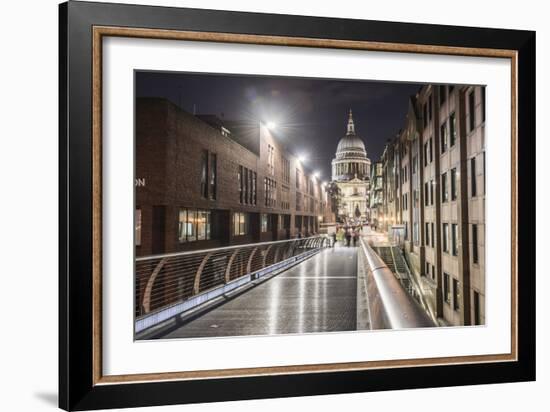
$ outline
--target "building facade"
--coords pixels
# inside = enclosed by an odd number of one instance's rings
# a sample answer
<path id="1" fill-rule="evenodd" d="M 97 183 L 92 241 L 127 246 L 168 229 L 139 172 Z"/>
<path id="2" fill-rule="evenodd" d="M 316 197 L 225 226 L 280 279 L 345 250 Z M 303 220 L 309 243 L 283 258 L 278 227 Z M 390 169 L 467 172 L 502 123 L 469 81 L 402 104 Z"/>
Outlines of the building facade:
<path id="1" fill-rule="evenodd" d="M 384 230 L 391 230 L 392 225 L 404 225 L 404 250 L 410 265 L 422 286 L 432 310 L 443 323 L 453 325 L 485 324 L 485 88 L 481 86 L 429 85 L 421 88 L 417 94 L 411 98 L 404 127 L 393 141 L 388 144 L 381 159 L 383 166 L 383 206 L 385 217 Z"/>
<path id="2" fill-rule="evenodd" d="M 372 162 L 370 174 L 370 194 L 369 198 L 370 208 L 370 220 L 372 228 L 378 228 L 382 226 L 385 220 L 383 196 L 383 165 L 381 161 Z"/>
<path id="3" fill-rule="evenodd" d="M 252 124 L 225 121 L 214 116 L 195 116 L 182 110 L 167 100 L 154 98 L 139 98 L 136 102 L 136 182 L 135 243 L 137 256 L 210 248 L 312 235 L 319 232 L 319 222 L 326 216 L 330 216 L 326 193 L 322 184 L 277 140 L 276 136 L 260 123 Z"/>
<path id="4" fill-rule="evenodd" d="M 338 144 L 335 157 L 332 161 L 332 181 L 338 187 L 340 195 L 337 215 L 340 221 L 347 222 L 366 222 L 370 219 L 369 204 L 370 176 L 370 160 L 367 156 L 367 152 L 363 140 L 355 133 L 355 127 L 351 109 L 348 116 L 347 132 L 345 136 L 341 138 Z"/>

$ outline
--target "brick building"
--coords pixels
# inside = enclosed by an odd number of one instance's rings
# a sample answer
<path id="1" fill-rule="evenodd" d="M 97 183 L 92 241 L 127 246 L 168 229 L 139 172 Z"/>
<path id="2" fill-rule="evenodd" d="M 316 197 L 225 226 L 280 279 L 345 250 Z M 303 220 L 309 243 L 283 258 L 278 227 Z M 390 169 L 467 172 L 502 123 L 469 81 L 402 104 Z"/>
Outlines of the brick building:
<path id="1" fill-rule="evenodd" d="M 485 318 L 485 136 L 485 88 L 481 86 L 428 85 L 422 87 L 410 101 L 404 128 L 387 146 L 381 159 L 383 172 L 383 192 L 384 230 L 390 230 L 393 225 L 404 225 L 404 250 L 411 267 L 421 284 L 435 314 L 447 324 L 456 325 L 485 324 Z"/>
<path id="2" fill-rule="evenodd" d="M 167 100 L 158 98 L 139 98 L 136 102 L 136 224 L 135 239 L 137 256 L 201 249 L 311 235 L 319 232 L 319 221 L 331 219 L 331 212 L 327 207 L 327 195 L 322 184 L 277 140 L 276 135 L 259 123 L 251 124 L 226 121 L 215 116 L 195 116 L 182 110 Z"/>

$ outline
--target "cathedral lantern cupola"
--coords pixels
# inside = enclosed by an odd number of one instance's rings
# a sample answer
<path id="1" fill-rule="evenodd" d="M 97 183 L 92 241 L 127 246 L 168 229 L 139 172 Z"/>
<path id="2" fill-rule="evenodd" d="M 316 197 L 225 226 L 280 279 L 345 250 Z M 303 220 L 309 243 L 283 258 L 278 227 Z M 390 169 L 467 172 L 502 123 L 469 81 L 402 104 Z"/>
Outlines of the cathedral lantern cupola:
<path id="1" fill-rule="evenodd" d="M 347 130 L 347 135 L 354 135 L 355 133 L 355 128 L 353 120 L 352 111 L 350 108 L 349 114 Z"/>

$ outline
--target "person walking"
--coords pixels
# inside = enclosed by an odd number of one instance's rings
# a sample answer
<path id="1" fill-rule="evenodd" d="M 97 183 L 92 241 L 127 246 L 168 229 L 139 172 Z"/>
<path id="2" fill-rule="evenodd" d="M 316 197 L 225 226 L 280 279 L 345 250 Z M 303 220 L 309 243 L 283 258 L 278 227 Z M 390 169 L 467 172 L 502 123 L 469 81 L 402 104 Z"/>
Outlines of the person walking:
<path id="1" fill-rule="evenodd" d="M 353 246 L 355 247 L 357 246 L 357 242 L 359 235 L 358 230 L 355 230 L 353 233 Z"/>
<path id="2" fill-rule="evenodd" d="M 337 231 L 333 232 L 331 236 L 332 238 L 332 247 L 335 247 L 336 240 L 337 238 L 336 232 Z"/>
<path id="3" fill-rule="evenodd" d="M 346 236 L 345 234 L 346 240 L 346 246 L 348 247 L 350 246 L 352 234 L 351 233 L 351 228 L 348 228 L 346 231 Z"/>

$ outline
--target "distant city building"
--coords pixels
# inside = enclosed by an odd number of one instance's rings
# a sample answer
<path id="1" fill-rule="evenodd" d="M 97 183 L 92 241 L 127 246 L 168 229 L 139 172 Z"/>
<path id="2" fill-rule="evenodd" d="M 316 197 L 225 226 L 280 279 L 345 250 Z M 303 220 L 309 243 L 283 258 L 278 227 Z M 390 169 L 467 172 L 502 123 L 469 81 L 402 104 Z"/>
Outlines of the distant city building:
<path id="1" fill-rule="evenodd" d="M 410 101 L 404 129 L 386 147 L 381 158 L 382 170 L 382 205 L 375 201 L 378 221 L 397 240 L 402 242 L 408 262 L 426 294 L 431 309 L 445 324 L 456 325 L 485 324 L 485 88 L 481 86 L 429 85 L 422 87 Z M 373 183 L 374 189 L 370 196 L 379 196 L 379 186 Z"/>
<path id="2" fill-rule="evenodd" d="M 332 180 L 339 189 L 339 201 L 337 215 L 339 220 L 345 222 L 365 222 L 369 220 L 369 206 L 370 160 L 367 156 L 367 152 L 363 140 L 355 133 L 355 127 L 351 110 L 350 109 L 347 127 L 347 132 L 345 136 L 341 138 L 338 144 L 335 157 L 332 161 Z"/>
<path id="3" fill-rule="evenodd" d="M 333 220 L 324 185 L 289 152 L 266 127 L 259 123 L 249 124 L 227 121 L 211 115 L 193 116 L 165 99 L 155 98 L 138 98 L 136 104 L 136 227 L 135 234 L 136 252 L 138 256 L 275 240 L 318 234 L 320 222 Z"/>

